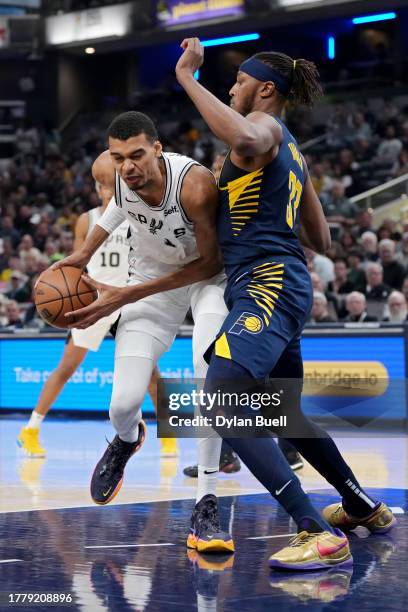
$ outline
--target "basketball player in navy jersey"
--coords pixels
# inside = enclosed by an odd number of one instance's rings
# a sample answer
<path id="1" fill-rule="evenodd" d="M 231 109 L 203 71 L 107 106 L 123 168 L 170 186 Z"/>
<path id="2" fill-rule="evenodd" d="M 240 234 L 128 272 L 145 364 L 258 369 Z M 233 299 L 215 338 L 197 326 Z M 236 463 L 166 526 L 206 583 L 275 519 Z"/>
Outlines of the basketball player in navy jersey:
<path id="1" fill-rule="evenodd" d="M 326 252 L 330 245 L 330 233 L 320 202 L 313 188 L 304 159 L 298 149 L 297 142 L 281 120 L 286 101 L 310 105 L 321 92 L 317 70 L 314 64 L 303 59 L 295 60 L 282 53 L 268 52 L 255 55 L 240 65 L 236 82 L 230 91 L 231 105 L 226 106 L 194 79 L 194 73 L 203 64 L 204 50 L 197 37 L 182 41 L 183 53 L 176 67 L 177 78 L 213 133 L 230 147 L 219 180 L 219 207 L 217 229 L 228 281 L 225 297 L 229 312 L 213 346 L 206 382 L 207 390 L 216 391 L 220 388 L 216 381 L 275 378 L 303 379 L 303 367 L 300 349 L 300 336 L 308 317 L 312 301 L 312 288 L 301 243 L 318 252 Z M 272 568 L 311 569 L 349 563 L 352 558 L 343 532 L 364 524 L 371 532 L 386 533 L 396 521 L 388 507 L 374 500 L 364 492 L 328 434 L 304 416 L 300 408 L 301 384 L 294 383 L 296 394 L 288 412 L 295 411 L 296 423 L 303 437 L 290 438 L 290 443 L 342 494 L 342 503 L 333 504 L 324 510 L 324 519 L 314 510 L 282 455 L 276 460 L 276 446 L 272 438 L 225 438 L 252 472 L 294 519 L 298 527 L 298 535 L 289 545 L 271 557 L 269 563 Z M 203 498 L 193 512 L 190 545 L 199 545 L 203 529 L 198 519 Z M 206 540 L 211 532 L 211 521 L 206 520 L 204 528 Z"/>

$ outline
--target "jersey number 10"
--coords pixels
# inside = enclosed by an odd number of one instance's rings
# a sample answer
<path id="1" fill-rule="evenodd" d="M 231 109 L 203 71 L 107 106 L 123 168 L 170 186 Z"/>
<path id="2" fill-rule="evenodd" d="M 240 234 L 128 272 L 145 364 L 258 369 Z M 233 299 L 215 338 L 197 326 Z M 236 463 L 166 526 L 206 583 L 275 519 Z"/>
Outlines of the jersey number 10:
<path id="1" fill-rule="evenodd" d="M 286 218 L 287 223 L 292 230 L 295 223 L 297 211 L 299 205 L 302 192 L 302 183 L 297 179 L 296 174 L 292 171 L 290 171 L 289 176 L 289 192 L 290 190 L 289 200 L 287 205 Z"/>
<path id="2" fill-rule="evenodd" d="M 118 252 L 113 252 L 109 253 L 109 257 L 107 257 L 107 253 L 103 252 L 101 252 L 102 262 L 101 266 L 104 267 L 119 267 L 120 261 L 120 256 Z"/>

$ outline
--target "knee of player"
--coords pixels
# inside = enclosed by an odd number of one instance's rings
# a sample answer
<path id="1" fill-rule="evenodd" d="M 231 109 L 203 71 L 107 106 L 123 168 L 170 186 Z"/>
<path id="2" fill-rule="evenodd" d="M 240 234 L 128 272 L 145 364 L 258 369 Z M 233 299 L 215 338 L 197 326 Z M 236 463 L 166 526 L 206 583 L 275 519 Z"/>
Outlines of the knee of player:
<path id="1" fill-rule="evenodd" d="M 110 406 L 110 415 L 116 416 L 121 415 L 125 416 L 138 410 L 140 407 L 144 399 L 144 393 L 140 393 L 136 391 L 134 393 L 130 393 L 126 390 L 123 390 L 117 393 L 113 393 Z"/>

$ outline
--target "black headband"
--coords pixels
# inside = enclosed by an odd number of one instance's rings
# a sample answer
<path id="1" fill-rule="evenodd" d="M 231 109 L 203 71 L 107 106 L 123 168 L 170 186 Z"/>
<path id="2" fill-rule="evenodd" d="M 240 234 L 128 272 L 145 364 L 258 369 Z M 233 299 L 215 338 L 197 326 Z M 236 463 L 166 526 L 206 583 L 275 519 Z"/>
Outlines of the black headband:
<path id="1" fill-rule="evenodd" d="M 292 84 L 285 77 L 263 62 L 255 58 L 251 57 L 240 65 L 239 70 L 249 75 L 262 82 L 272 81 L 275 85 L 276 89 L 285 97 L 289 94 Z"/>

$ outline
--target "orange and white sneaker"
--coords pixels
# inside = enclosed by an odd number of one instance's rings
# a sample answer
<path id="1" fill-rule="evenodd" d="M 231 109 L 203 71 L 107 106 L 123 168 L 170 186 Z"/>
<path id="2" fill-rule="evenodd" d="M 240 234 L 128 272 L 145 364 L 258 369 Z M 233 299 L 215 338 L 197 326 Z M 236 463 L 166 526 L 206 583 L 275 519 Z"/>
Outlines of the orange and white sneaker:
<path id="1" fill-rule="evenodd" d="M 199 552 L 210 553 L 235 552 L 234 543 L 230 534 L 226 532 L 222 531 L 219 519 L 217 500 L 216 496 L 210 494 L 204 496 L 196 505 L 192 514 L 190 532 L 187 541 L 187 548 L 195 549 Z"/>
<path id="2" fill-rule="evenodd" d="M 124 476 L 124 470 L 128 461 L 142 446 L 145 440 L 146 434 L 146 426 L 143 420 L 139 424 L 139 433 L 137 441 L 133 443 L 129 443 L 122 440 L 116 435 L 97 464 L 94 470 L 91 481 L 90 490 L 92 499 L 96 504 L 105 505 L 114 499 L 118 493 L 122 485 Z"/>
<path id="3" fill-rule="evenodd" d="M 386 534 L 396 524 L 397 520 L 390 509 L 382 502 L 375 511 L 365 518 L 354 517 L 345 512 L 341 502 L 328 505 L 323 511 L 323 516 L 328 523 L 332 526 L 340 529 L 344 531 L 350 531 L 360 526 L 367 528 L 372 534 Z"/>
<path id="4" fill-rule="evenodd" d="M 39 428 L 33 428 L 23 427 L 20 431 L 19 435 L 17 439 L 17 443 L 20 447 L 25 455 L 29 457 L 36 458 L 42 458 L 46 456 L 46 451 L 41 445 L 39 438 Z"/>
<path id="5" fill-rule="evenodd" d="M 339 529 L 335 529 L 335 534 L 327 531 L 319 533 L 310 533 L 304 530 L 298 534 L 290 541 L 289 545 L 271 556 L 269 559 L 269 565 L 272 569 L 299 570 L 310 570 L 327 569 L 334 566 L 341 567 L 350 567 L 353 561 L 347 537 Z"/>

